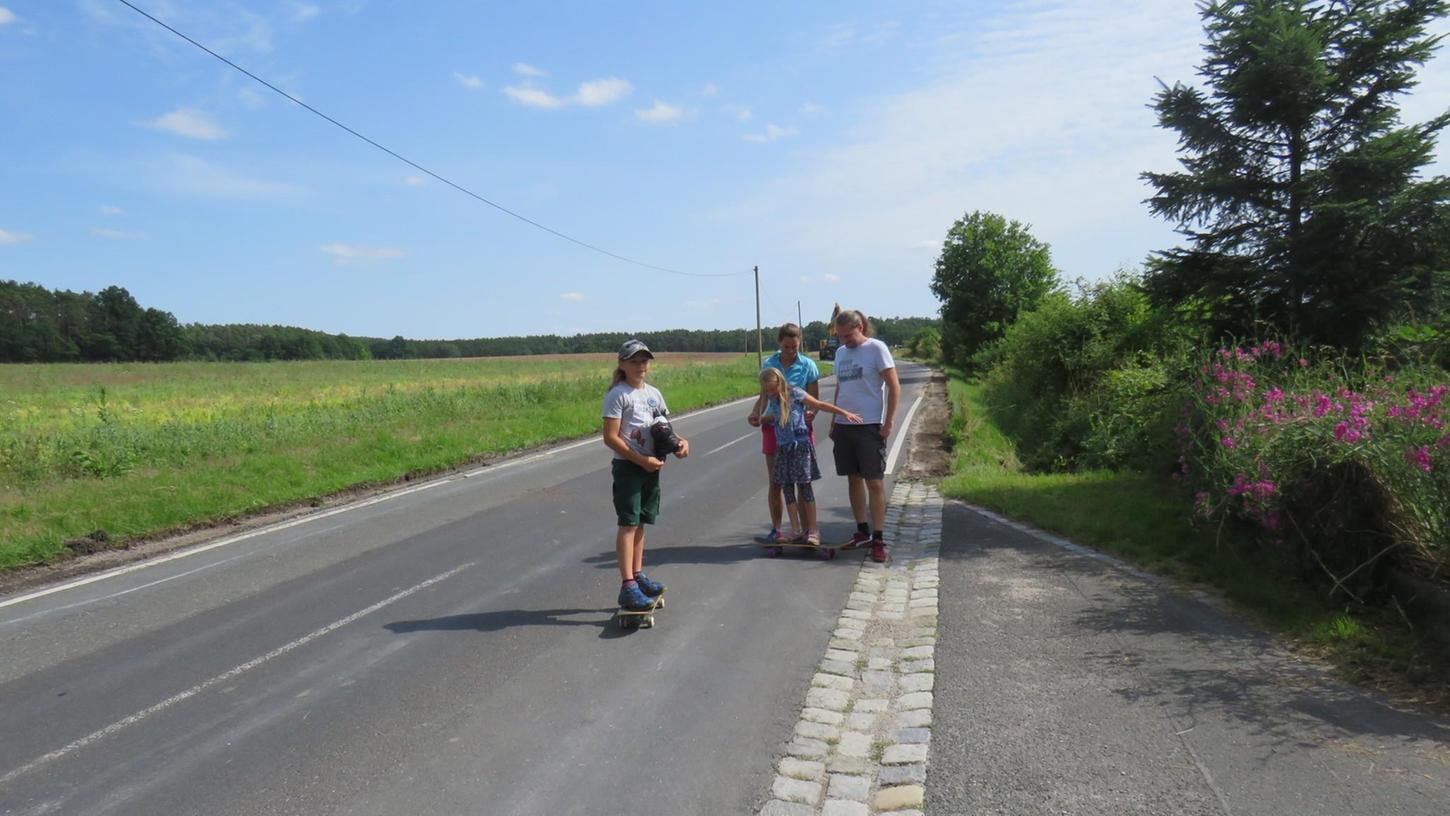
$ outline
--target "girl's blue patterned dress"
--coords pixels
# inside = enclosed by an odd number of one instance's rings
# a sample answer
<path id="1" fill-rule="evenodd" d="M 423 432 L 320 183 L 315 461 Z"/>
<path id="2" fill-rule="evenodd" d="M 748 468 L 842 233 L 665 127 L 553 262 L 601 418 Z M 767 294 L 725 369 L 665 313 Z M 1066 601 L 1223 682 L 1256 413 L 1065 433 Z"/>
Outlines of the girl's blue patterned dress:
<path id="1" fill-rule="evenodd" d="M 805 415 L 804 398 L 807 394 L 803 389 L 792 387 L 787 423 L 784 427 L 779 424 L 780 407 L 776 398 L 770 398 L 776 411 L 769 412 L 776 416 L 774 429 L 777 443 L 773 475 L 774 481 L 779 484 L 804 484 L 819 480 L 821 475 Z"/>

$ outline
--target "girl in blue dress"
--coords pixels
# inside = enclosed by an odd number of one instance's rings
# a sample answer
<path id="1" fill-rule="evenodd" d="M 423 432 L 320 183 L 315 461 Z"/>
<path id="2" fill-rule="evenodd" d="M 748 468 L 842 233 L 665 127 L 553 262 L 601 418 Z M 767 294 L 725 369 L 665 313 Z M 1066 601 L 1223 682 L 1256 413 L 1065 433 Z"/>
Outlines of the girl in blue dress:
<path id="1" fill-rule="evenodd" d="M 805 414 L 807 410 L 831 412 L 855 423 L 862 421 L 858 415 L 812 397 L 805 390 L 789 385 L 780 370 L 770 367 L 762 370 L 759 379 L 762 395 L 768 404 L 765 413 L 775 424 L 776 451 L 773 478 L 782 488 L 787 508 L 794 509 L 798 492 L 801 523 L 795 542 L 819 546 L 820 540 L 812 482 L 820 479 L 821 475 Z"/>

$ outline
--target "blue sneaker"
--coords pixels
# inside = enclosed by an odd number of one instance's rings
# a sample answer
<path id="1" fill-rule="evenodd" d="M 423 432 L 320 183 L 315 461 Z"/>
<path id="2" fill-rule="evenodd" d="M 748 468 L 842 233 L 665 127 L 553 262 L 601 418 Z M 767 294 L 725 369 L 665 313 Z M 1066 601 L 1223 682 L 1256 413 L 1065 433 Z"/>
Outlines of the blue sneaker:
<path id="1" fill-rule="evenodd" d="M 767 545 L 774 545 L 783 542 L 786 537 L 779 529 L 772 528 L 769 533 L 762 537 L 761 541 Z"/>
<path id="2" fill-rule="evenodd" d="M 622 586 L 618 598 L 619 607 L 629 611 L 645 611 L 655 604 L 655 600 L 644 594 L 637 583 L 632 586 L 628 585 Z"/>
<path id="3" fill-rule="evenodd" d="M 635 574 L 635 580 L 643 594 L 651 598 L 655 598 L 661 595 L 665 592 L 665 586 L 648 578 L 643 571 Z"/>

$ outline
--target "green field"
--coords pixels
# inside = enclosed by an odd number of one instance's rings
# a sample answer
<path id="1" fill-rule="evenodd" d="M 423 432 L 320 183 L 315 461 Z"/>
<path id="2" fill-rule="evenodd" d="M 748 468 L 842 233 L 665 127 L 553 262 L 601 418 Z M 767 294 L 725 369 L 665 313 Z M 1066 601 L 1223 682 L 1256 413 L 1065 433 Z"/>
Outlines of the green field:
<path id="1" fill-rule="evenodd" d="M 452 360 L 58 365 L 0 365 L 0 569 L 53 561 L 72 553 L 66 543 L 87 536 L 110 544 L 295 503 L 361 485 L 380 484 L 558 440 L 598 432 L 601 401 L 615 363 L 612 354 Z M 677 412 L 755 393 L 754 355 L 661 355 L 650 378 Z"/>

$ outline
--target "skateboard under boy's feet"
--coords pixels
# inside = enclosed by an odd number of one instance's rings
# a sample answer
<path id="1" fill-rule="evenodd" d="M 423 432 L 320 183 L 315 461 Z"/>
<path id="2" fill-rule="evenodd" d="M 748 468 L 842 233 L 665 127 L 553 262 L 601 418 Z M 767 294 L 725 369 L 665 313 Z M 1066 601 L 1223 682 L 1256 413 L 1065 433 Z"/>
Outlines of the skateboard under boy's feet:
<path id="1" fill-rule="evenodd" d="M 819 551 L 824 559 L 829 560 L 836 558 L 837 549 L 836 545 L 829 545 L 810 541 L 806 539 L 795 539 L 783 537 L 773 543 L 761 543 L 772 558 L 784 555 L 785 548 L 790 547 Z"/>
<path id="2" fill-rule="evenodd" d="M 639 610 L 632 610 L 621 607 L 616 614 L 619 628 L 629 630 L 640 628 L 652 628 L 654 624 L 654 615 L 656 611 L 663 608 L 663 594 L 654 598 L 649 607 Z"/>

